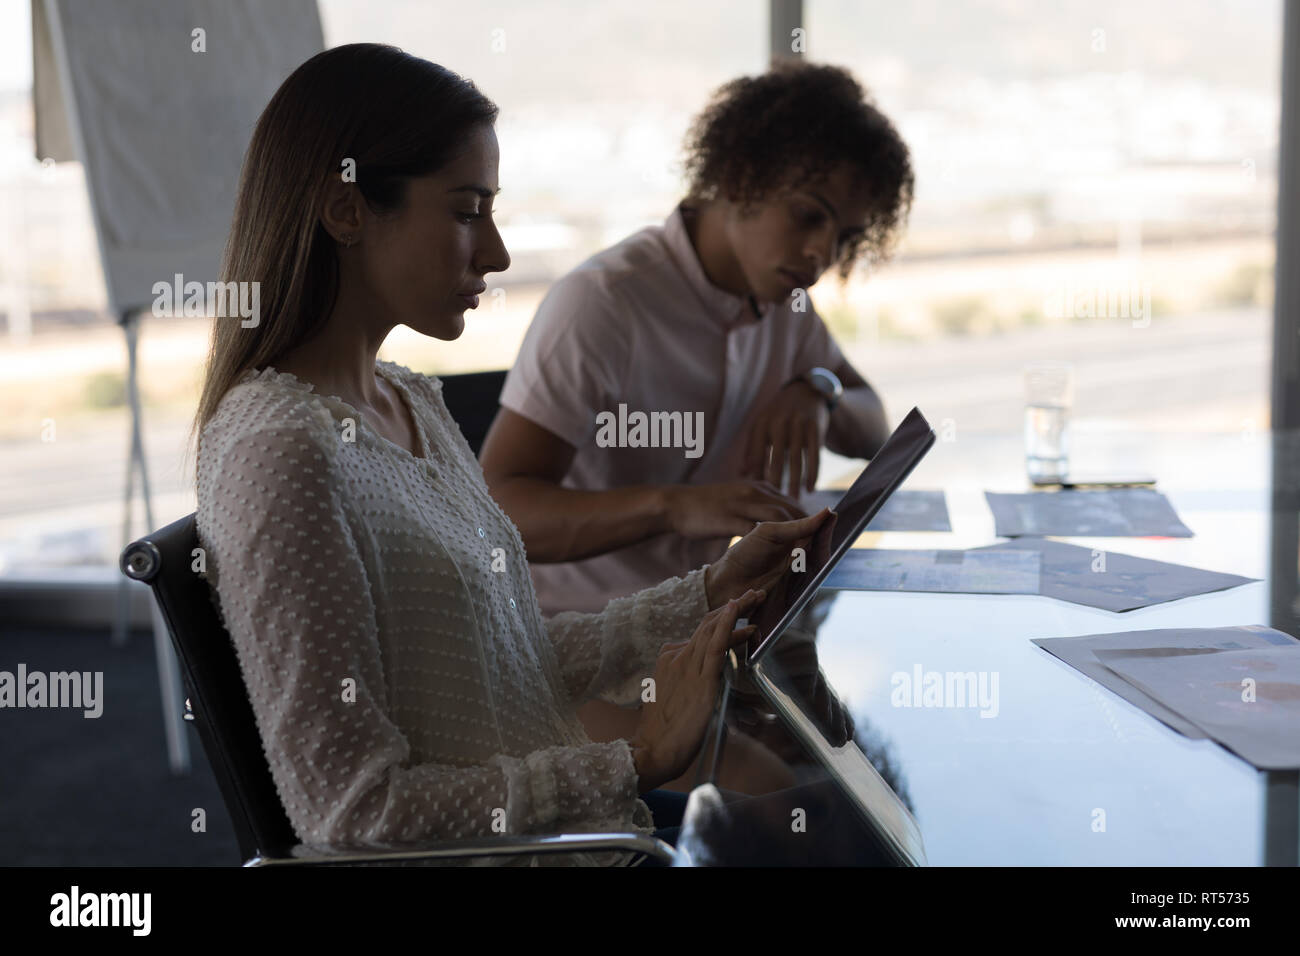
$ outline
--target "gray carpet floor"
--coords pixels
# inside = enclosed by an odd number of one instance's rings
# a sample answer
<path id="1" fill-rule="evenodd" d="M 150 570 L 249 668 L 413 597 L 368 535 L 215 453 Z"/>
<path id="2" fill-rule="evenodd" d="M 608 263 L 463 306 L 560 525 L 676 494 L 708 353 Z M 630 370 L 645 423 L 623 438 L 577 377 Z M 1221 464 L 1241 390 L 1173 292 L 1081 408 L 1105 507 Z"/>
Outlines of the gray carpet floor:
<path id="1" fill-rule="evenodd" d="M 73 709 L 0 709 L 0 866 L 235 866 L 240 862 L 234 833 L 217 785 L 192 724 L 184 724 L 190 745 L 191 769 L 187 775 L 173 775 L 169 770 L 152 636 L 148 631 L 133 632 L 124 647 L 112 648 L 107 631 L 0 630 L 0 670 L 15 673 L 20 662 L 30 671 L 103 671 L 103 715 L 92 720 Z M 206 811 L 206 832 L 193 832 L 194 809 Z"/>

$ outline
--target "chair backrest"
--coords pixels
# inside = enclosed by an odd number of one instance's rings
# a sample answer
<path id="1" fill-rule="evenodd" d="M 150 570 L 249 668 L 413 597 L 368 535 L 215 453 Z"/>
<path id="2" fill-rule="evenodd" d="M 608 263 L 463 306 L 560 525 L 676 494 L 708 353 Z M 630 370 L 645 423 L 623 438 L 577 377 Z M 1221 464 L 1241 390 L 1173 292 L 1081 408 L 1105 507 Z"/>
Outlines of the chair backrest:
<path id="1" fill-rule="evenodd" d="M 453 419 L 457 422 L 472 452 L 477 456 L 499 408 L 499 400 L 508 371 L 496 371 L 440 376 L 443 399 Z"/>
<path id="2" fill-rule="evenodd" d="M 200 739 L 233 822 L 243 861 L 256 857 L 285 857 L 298 841 L 280 800 L 265 755 L 232 641 L 220 621 L 206 578 L 191 570 L 198 539 L 194 513 L 130 544 L 122 553 L 121 568 L 127 576 L 150 584 L 177 654 Z"/>

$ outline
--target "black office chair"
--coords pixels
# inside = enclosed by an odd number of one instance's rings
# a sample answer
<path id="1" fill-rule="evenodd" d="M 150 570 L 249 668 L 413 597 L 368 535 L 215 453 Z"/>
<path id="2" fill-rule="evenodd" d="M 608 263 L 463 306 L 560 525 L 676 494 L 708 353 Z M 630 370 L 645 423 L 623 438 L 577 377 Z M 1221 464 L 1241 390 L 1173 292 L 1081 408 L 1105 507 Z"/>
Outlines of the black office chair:
<path id="1" fill-rule="evenodd" d="M 504 370 L 441 376 L 443 399 L 452 417 L 459 425 L 472 452 L 477 456 L 499 408 L 499 399 L 508 373 Z"/>
<path id="2" fill-rule="evenodd" d="M 194 513 L 130 544 L 121 554 L 120 567 L 129 578 L 150 584 L 175 648 L 188 696 L 185 718 L 194 721 L 234 826 L 244 865 L 346 865 L 464 860 L 479 857 L 585 852 L 629 851 L 637 863 L 646 857 L 670 864 L 675 860 L 674 850 L 661 840 L 632 833 L 568 834 L 544 836 L 516 836 L 407 845 L 390 850 L 335 848 L 320 852 L 300 846 L 275 788 L 232 643 L 211 600 L 207 579 L 191 569 L 198 540 Z"/>

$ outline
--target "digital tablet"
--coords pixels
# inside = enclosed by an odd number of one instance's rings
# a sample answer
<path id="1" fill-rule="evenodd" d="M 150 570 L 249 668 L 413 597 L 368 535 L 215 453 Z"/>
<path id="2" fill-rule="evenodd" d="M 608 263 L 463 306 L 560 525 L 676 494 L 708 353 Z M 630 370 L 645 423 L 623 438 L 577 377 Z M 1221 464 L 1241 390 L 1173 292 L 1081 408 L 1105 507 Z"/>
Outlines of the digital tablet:
<path id="1" fill-rule="evenodd" d="M 723 741 L 731 687 L 742 675 L 748 684 L 758 690 L 787 729 L 804 745 L 856 811 L 878 849 L 895 865 L 924 866 L 927 860 L 919 827 L 910 811 L 853 739 L 832 742 L 809 711 L 799 680 L 785 670 L 780 655 L 771 653 L 783 635 L 816 594 L 818 588 L 884 504 L 934 444 L 935 434 L 919 410 L 913 408 L 840 500 L 833 521 L 827 521 L 808 548 L 802 570 L 792 567 L 751 622 L 758 626 L 753 652 L 747 658 L 735 649 L 728 654 L 728 677 L 717 716 L 710 781 L 715 778 Z"/>
<path id="2" fill-rule="evenodd" d="M 758 628 L 750 643 L 749 665 L 757 664 L 772 648 L 785 630 L 811 600 L 822 583 L 851 547 L 890 496 L 903 482 L 935 442 L 935 433 L 919 410 L 913 407 L 833 509 L 835 516 L 824 524 L 802 558 L 792 558 L 792 567 L 749 622 Z"/>

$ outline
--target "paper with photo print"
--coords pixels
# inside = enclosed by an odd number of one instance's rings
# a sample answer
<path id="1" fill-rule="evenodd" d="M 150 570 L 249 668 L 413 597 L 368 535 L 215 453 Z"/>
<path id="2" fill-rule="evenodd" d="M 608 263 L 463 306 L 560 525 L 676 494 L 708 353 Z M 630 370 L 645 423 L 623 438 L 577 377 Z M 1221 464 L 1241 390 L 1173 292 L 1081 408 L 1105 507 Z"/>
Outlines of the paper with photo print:
<path id="1" fill-rule="evenodd" d="M 868 525 L 866 531 L 873 532 L 896 531 L 921 531 L 950 532 L 951 526 L 943 490 L 899 490 L 890 496 Z M 843 490 L 819 490 L 809 493 L 804 493 L 799 500 L 806 513 L 813 514 L 825 507 L 835 508 L 844 494 Z"/>
<path id="2" fill-rule="evenodd" d="M 851 549 L 841 560 L 822 585 L 827 589 L 1000 594 L 1036 594 L 1039 590 L 1039 555 L 1034 551 L 982 552 L 958 550 Z"/>
<path id="3" fill-rule="evenodd" d="M 1018 538 L 1011 541 L 972 550 L 977 552 L 1026 550 L 1042 554 L 1040 595 L 1117 613 L 1247 584 L 1259 579 L 1211 571 L 1104 550 L 1093 549 L 1042 538 Z"/>
<path id="4" fill-rule="evenodd" d="M 1148 655 L 1161 651 L 1182 654 L 1277 647 L 1300 647 L 1300 642 L 1283 632 L 1261 625 L 1235 627 L 1160 629 L 1067 637 L 1033 639 L 1033 643 L 1183 735 L 1193 739 L 1202 739 L 1207 736 L 1199 728 L 1111 670 L 1098 659 L 1097 652 L 1115 650 Z"/>
<path id="5" fill-rule="evenodd" d="M 1194 533 L 1183 524 L 1164 495 L 1147 487 L 1091 490 L 1065 490 L 1053 492 L 1011 493 L 984 492 L 994 516 L 997 535 L 1003 537 L 1039 535 L 1103 537 L 1108 536 L 1145 536 L 1192 537 Z"/>
<path id="6" fill-rule="evenodd" d="M 1260 770 L 1300 770 L 1300 646 L 1286 646 L 1167 655 L 1158 651 L 1143 653 L 1120 650 L 1099 650 L 1096 655 L 1103 664 L 1137 688 L 1199 727 L 1207 735 Z"/>

